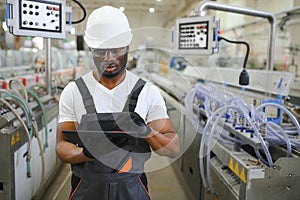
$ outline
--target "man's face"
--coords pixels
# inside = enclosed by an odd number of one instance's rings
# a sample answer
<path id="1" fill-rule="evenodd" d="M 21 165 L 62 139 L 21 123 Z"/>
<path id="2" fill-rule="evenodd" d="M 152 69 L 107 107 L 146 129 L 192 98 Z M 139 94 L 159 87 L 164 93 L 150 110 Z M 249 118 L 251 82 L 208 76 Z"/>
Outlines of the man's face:
<path id="1" fill-rule="evenodd" d="M 121 72 L 125 70 L 125 68 L 127 61 L 128 50 L 128 46 L 125 47 L 112 49 L 92 49 L 92 53 L 94 62 L 96 66 L 98 72 L 100 76 L 103 76 L 107 78 L 112 78 L 116 76 Z"/>

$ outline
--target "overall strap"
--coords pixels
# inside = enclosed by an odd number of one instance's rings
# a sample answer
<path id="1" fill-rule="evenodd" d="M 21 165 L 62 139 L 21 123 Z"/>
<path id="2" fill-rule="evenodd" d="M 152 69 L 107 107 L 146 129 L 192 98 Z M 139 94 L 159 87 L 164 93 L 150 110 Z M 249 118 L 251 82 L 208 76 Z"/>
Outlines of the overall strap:
<path id="1" fill-rule="evenodd" d="M 87 113 L 96 113 L 96 110 L 93 99 L 86 85 L 81 77 L 77 79 L 76 78 L 75 82 L 81 94 L 84 105 Z"/>
<path id="2" fill-rule="evenodd" d="M 141 91 L 146 83 L 143 79 L 139 79 L 135 85 L 133 89 L 129 95 L 126 103 L 123 109 L 123 112 L 129 111 L 130 112 L 134 112 L 135 108 L 137 103 L 138 97 Z"/>

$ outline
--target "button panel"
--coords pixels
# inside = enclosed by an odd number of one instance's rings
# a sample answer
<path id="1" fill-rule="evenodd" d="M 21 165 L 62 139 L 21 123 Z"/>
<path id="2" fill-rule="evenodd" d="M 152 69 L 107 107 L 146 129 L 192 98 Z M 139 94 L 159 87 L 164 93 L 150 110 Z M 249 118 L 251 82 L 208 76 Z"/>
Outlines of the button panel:
<path id="1" fill-rule="evenodd" d="M 194 55 L 210 55 L 218 51 L 218 41 L 216 40 L 217 36 L 215 33 L 219 26 L 219 20 L 213 16 L 196 16 L 194 17 L 184 18 L 180 18 L 176 20 L 176 40 L 175 38 L 177 52 L 183 55 L 193 54 Z"/>
<path id="2" fill-rule="evenodd" d="M 208 25 L 209 27 L 208 21 L 204 22 L 186 23 L 184 23 L 179 25 L 179 49 L 208 49 Z"/>
<path id="3" fill-rule="evenodd" d="M 40 2 L 36 1 L 24 0 L 21 5 L 20 8 L 21 9 L 20 16 L 21 23 L 20 24 L 20 29 L 25 29 L 56 32 L 61 32 L 62 30 L 62 20 L 61 15 L 62 17 L 61 8 L 62 4 L 54 2 Z"/>

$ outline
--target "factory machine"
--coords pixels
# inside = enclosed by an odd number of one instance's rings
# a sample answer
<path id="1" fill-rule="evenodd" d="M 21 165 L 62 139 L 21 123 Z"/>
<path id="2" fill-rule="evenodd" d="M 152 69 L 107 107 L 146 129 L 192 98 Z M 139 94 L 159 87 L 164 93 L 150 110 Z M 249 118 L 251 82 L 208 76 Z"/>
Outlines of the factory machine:
<path id="1" fill-rule="evenodd" d="M 199 7 L 202 14 L 207 9 L 213 9 L 267 18 L 270 24 L 270 33 L 268 51 L 267 70 L 246 70 L 246 55 L 243 69 L 186 66 L 181 72 L 171 67 L 168 73 L 161 74 L 153 73 L 145 68 L 136 69 L 136 73 L 154 82 L 159 86 L 168 106 L 170 117 L 174 124 L 181 126 L 177 130 L 180 138 L 183 154 L 174 164 L 175 168 L 193 199 L 219 199 L 223 200 L 244 199 L 250 200 L 255 199 L 299 199 L 300 193 L 297 186 L 300 182 L 300 153 L 299 149 L 300 141 L 299 137 L 300 133 L 299 119 L 293 110 L 297 105 L 290 103 L 288 97 L 291 83 L 295 77 L 293 73 L 273 71 L 274 37 L 276 21 L 272 14 L 254 10 L 230 6 L 213 2 L 200 3 Z M 221 37 L 218 32 L 220 20 L 210 16 L 195 16 L 190 18 L 178 19 L 176 45 L 179 54 L 212 54 L 217 52 L 220 39 L 228 40 Z M 246 42 L 238 42 L 244 45 Z M 246 43 L 247 51 L 249 47 Z"/>
<path id="2" fill-rule="evenodd" d="M 38 1 L 24 0 L 16 1 L 6 0 L 6 23 L 11 33 L 15 35 L 44 37 L 46 42 L 46 65 L 45 74 L 34 72 L 30 75 L 25 75 L 27 69 L 23 70 L 24 74 L 18 72 L 20 66 L 16 67 L 13 73 L 7 73 L 15 67 L 1 68 L 1 74 L 4 79 L 0 81 L 0 167 L 0 199 L 10 200 L 19 199 L 25 200 L 34 199 L 41 199 L 47 187 L 53 178 L 61 163 L 57 157 L 55 152 L 56 138 L 56 132 L 58 109 L 58 102 L 53 89 L 56 88 L 53 84 L 51 56 L 51 38 L 61 39 L 65 38 L 65 32 L 70 28 L 71 18 L 68 19 L 70 23 L 66 25 L 66 16 L 68 12 L 71 17 L 71 8 L 66 7 L 65 2 L 60 0 L 44 1 Z M 6 74 L 14 74 L 14 76 L 9 76 Z"/>
<path id="3" fill-rule="evenodd" d="M 30 199 L 34 198 L 38 199 L 53 176 L 59 166 L 60 162 L 57 158 L 55 152 L 57 119 L 58 109 L 58 104 L 52 96 L 45 93 L 45 87 L 41 84 L 34 81 L 30 81 L 35 83 L 31 86 L 27 77 L 26 89 L 20 80 L 16 79 L 11 79 L 8 83 L 2 82 L 1 96 L 0 132 L 0 149 L 1 159 L 0 164 L 1 168 L 0 177 L 0 199 Z M 12 90 L 7 86 L 11 85 Z"/>

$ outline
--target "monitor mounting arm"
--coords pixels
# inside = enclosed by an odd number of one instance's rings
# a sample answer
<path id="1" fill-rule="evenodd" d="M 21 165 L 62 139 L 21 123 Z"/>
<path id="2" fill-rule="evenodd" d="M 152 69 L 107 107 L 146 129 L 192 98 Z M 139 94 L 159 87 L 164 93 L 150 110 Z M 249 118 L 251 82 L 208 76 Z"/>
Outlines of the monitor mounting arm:
<path id="1" fill-rule="evenodd" d="M 270 26 L 269 37 L 267 49 L 268 55 L 267 63 L 267 67 L 266 69 L 270 71 L 273 71 L 274 61 L 274 55 L 276 24 L 276 19 L 274 15 L 273 14 L 262 11 L 234 6 L 219 3 L 208 1 L 204 1 L 206 2 L 200 2 L 197 7 L 200 12 L 201 17 L 202 16 L 206 15 L 205 10 L 206 9 L 210 9 L 223 11 L 235 13 L 248 15 L 252 16 L 265 18 L 269 20 Z"/>

